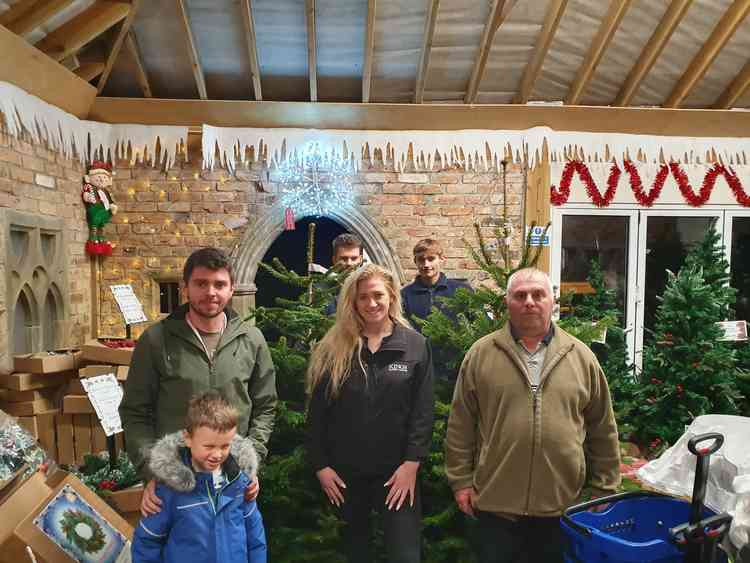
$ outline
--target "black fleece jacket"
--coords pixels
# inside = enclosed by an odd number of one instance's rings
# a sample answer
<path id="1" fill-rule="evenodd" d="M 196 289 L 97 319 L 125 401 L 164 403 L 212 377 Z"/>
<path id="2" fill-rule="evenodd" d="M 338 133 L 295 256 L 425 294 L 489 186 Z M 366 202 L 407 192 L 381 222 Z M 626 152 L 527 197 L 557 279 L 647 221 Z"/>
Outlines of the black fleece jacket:
<path id="1" fill-rule="evenodd" d="M 404 461 L 422 461 L 428 454 L 431 442 L 434 412 L 433 385 L 433 369 L 430 349 L 424 337 L 415 331 L 400 325 L 395 325 L 393 333 L 384 339 L 378 351 L 373 354 L 364 344 L 361 358 L 366 374 L 355 356 L 352 363 L 352 372 L 341 389 L 338 397 L 332 401 L 327 395 L 328 377 L 323 378 L 313 391 L 308 412 L 308 451 L 309 459 L 315 471 L 329 466 L 344 474 L 379 475 L 391 473 Z"/>

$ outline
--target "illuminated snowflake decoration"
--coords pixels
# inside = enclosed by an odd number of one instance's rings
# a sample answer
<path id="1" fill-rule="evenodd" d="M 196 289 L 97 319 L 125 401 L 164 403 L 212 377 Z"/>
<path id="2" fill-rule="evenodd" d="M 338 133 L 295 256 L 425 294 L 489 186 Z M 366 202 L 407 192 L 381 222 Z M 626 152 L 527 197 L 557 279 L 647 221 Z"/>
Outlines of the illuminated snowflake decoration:
<path id="1" fill-rule="evenodd" d="M 345 209 L 353 204 L 354 198 L 351 177 L 355 171 L 352 160 L 340 157 L 335 151 L 323 152 L 318 143 L 311 143 L 302 150 L 293 152 L 284 162 L 279 163 L 278 171 L 281 188 L 281 201 L 285 208 L 293 210 L 296 216 L 325 216 L 333 211 Z"/>

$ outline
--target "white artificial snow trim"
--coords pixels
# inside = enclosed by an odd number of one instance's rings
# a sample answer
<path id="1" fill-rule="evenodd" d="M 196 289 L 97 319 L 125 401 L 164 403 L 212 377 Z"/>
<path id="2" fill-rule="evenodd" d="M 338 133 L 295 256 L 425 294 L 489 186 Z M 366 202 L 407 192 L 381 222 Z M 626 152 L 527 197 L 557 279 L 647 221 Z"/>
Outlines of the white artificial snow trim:
<path id="1" fill-rule="evenodd" d="M 726 164 L 747 164 L 747 154 L 750 150 L 749 138 L 683 137 L 566 131 L 555 131 L 547 127 L 536 127 L 526 130 L 389 131 L 296 129 L 290 128 L 226 128 L 203 125 L 202 147 L 204 168 L 212 168 L 218 164 L 234 170 L 238 161 L 244 164 L 246 148 L 253 147 L 256 155 L 266 155 L 269 161 L 279 162 L 285 154 L 302 148 L 310 142 L 316 142 L 338 153 L 343 153 L 343 147 L 359 162 L 366 145 L 370 155 L 376 149 L 381 149 L 385 155 L 390 154 L 396 167 L 403 168 L 411 144 L 413 158 L 431 169 L 436 151 L 440 154 L 443 166 L 459 164 L 478 169 L 496 169 L 503 158 L 508 157 L 515 161 L 521 161 L 527 158 L 532 162 L 540 158 L 546 140 L 551 161 L 562 161 L 575 155 L 588 161 L 606 161 L 605 156 L 619 160 L 628 157 L 635 159 L 640 154 L 649 162 L 657 162 L 661 157 L 683 163 L 704 162 L 707 154 L 713 151 Z M 217 146 L 221 157 L 219 162 L 214 161 Z"/>
<path id="2" fill-rule="evenodd" d="M 162 158 L 166 158 L 167 166 L 174 161 L 179 142 L 187 140 L 188 128 L 175 126 L 152 126 L 133 124 L 110 124 L 83 120 L 32 95 L 12 84 L 0 81 L 0 113 L 4 114 L 11 134 L 17 138 L 25 129 L 31 134 L 35 143 L 47 142 L 56 150 L 69 158 L 73 156 L 74 149 L 82 160 L 91 159 L 88 154 L 89 139 L 93 150 L 103 149 L 104 153 L 124 155 L 128 145 L 132 147 L 131 164 L 142 158 L 146 151 L 153 160 L 156 151 L 157 137 L 160 143 Z"/>

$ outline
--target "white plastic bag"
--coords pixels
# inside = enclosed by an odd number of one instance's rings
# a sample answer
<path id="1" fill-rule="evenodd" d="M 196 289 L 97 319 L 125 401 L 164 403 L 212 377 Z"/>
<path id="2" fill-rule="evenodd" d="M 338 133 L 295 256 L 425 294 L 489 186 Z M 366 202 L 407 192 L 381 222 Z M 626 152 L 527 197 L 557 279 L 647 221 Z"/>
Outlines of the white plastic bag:
<path id="1" fill-rule="evenodd" d="M 704 504 L 716 512 L 729 512 L 733 517 L 729 538 L 738 549 L 747 544 L 750 536 L 750 418 L 726 415 L 705 415 L 696 418 L 678 441 L 657 459 L 653 460 L 639 469 L 637 475 L 641 481 L 659 491 L 678 496 L 692 497 L 697 457 L 687 449 L 688 441 L 694 436 L 710 432 L 718 432 L 725 437 L 723 446 L 711 456 Z"/>

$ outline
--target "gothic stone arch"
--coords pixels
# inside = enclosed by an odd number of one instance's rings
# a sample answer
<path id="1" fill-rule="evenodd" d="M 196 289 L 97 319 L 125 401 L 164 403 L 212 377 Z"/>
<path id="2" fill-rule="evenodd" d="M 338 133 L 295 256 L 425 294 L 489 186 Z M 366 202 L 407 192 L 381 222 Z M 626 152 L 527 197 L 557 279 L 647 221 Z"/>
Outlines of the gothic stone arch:
<path id="1" fill-rule="evenodd" d="M 240 243 L 237 257 L 235 261 L 235 298 L 254 295 L 255 291 L 254 281 L 259 263 L 273 242 L 283 230 L 285 209 L 281 203 L 275 203 L 256 223 L 247 229 Z M 345 209 L 329 212 L 326 216 L 338 222 L 362 239 L 365 248 L 372 261 L 394 272 L 401 281 L 405 279 L 401 265 L 395 252 L 374 221 L 357 207 L 349 207 Z"/>

